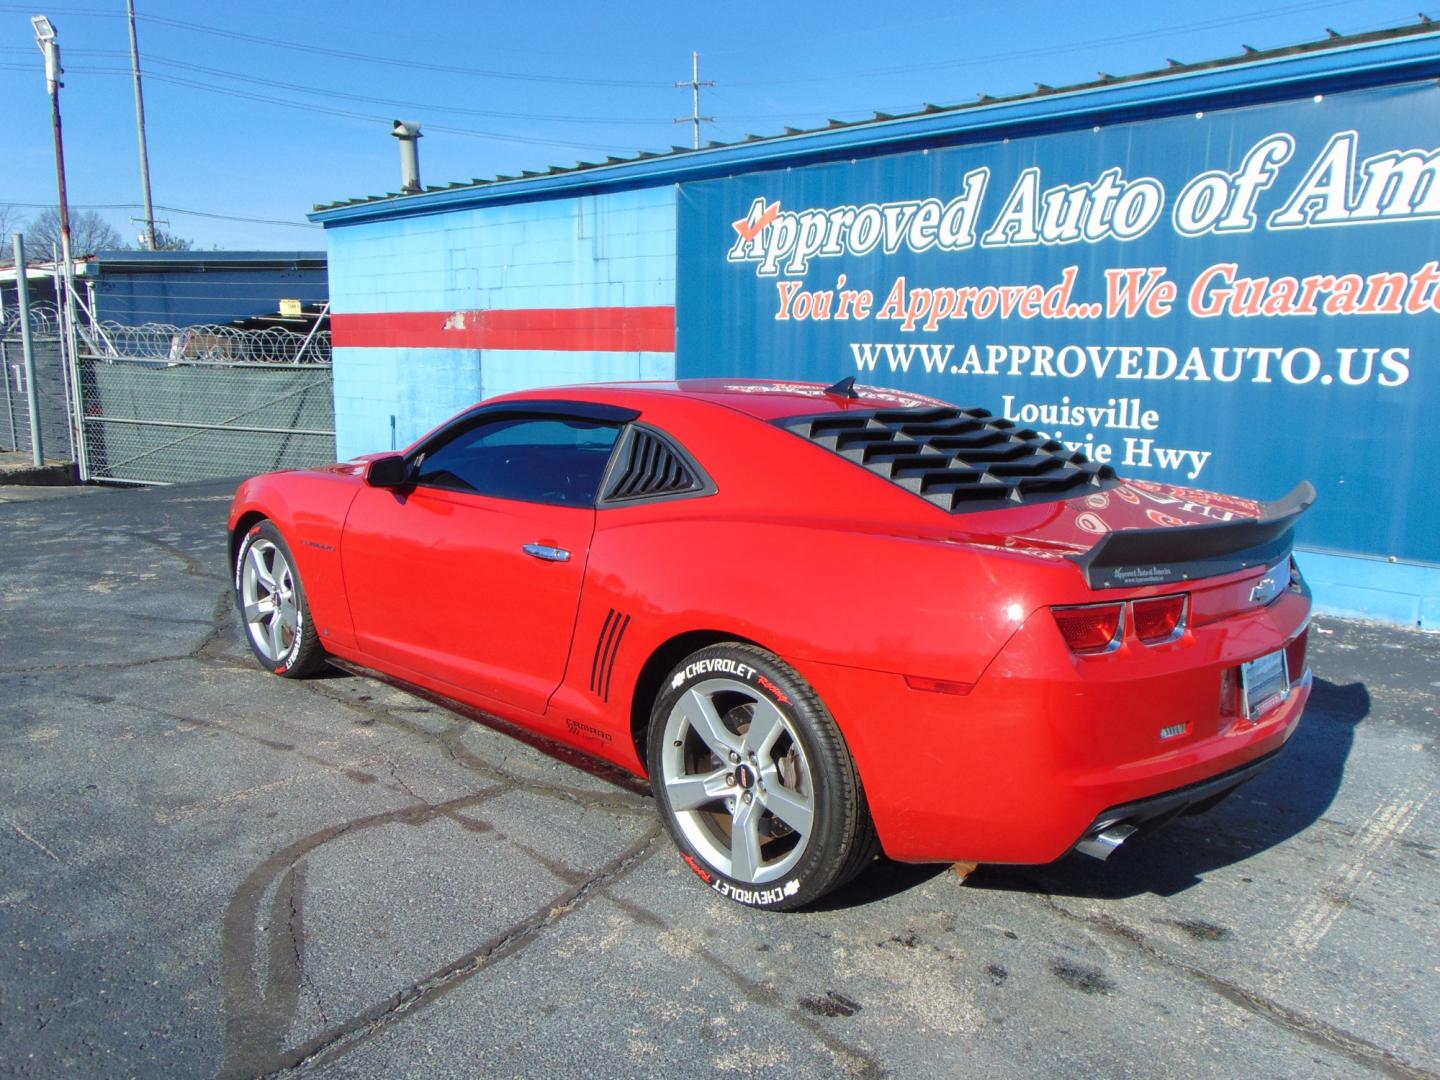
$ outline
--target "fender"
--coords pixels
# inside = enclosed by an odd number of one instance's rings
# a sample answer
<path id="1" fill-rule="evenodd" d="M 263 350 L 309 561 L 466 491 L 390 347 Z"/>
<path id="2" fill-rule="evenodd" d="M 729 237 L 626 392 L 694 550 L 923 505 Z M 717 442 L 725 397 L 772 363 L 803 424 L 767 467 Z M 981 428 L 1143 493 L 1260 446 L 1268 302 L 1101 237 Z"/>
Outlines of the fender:
<path id="1" fill-rule="evenodd" d="M 355 641 L 339 554 L 343 522 L 363 480 L 342 465 L 328 470 L 300 471 L 256 477 L 241 483 L 232 503 L 228 523 L 231 536 L 230 551 L 232 564 L 238 543 L 238 533 L 262 517 L 272 521 L 286 538 L 300 574 L 315 625 L 326 647 L 354 647 Z"/>

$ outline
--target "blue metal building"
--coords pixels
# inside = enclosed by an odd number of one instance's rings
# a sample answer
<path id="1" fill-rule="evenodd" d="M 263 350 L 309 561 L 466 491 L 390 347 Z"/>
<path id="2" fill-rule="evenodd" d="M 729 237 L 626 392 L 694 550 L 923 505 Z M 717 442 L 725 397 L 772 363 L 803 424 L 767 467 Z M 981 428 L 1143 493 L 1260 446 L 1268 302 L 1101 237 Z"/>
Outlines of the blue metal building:
<path id="1" fill-rule="evenodd" d="M 92 286 L 97 319 L 131 325 L 153 322 L 184 326 L 228 323 L 242 318 L 277 312 L 280 299 L 297 299 L 305 303 L 324 303 L 328 298 L 326 253 L 322 251 L 227 251 L 221 252 L 113 251 L 100 253 L 80 263 L 77 284 L 82 291 Z"/>
<path id="2" fill-rule="evenodd" d="M 402 446 L 454 411 L 497 392 L 566 382 L 727 374 L 832 381 L 844 375 L 986 407 L 1113 463 L 1122 474 L 1273 499 L 1306 476 L 1321 492 L 1299 535 L 1320 609 L 1440 627 L 1440 503 L 1428 491 L 1428 434 L 1440 397 L 1440 123 L 1440 33 L 1421 25 L 1035 94 L 766 138 L 317 207 L 329 243 L 338 452 L 345 455 Z"/>

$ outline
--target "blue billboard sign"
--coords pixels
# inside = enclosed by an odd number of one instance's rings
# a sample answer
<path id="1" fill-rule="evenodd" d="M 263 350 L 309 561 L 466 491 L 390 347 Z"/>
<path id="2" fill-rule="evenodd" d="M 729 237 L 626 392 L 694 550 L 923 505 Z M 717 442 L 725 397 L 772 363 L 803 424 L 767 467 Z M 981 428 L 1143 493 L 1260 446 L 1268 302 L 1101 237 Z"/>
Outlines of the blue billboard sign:
<path id="1" fill-rule="evenodd" d="M 1308 477 L 1321 495 L 1300 528 L 1302 544 L 1342 552 L 1440 563 L 1440 502 L 1428 488 L 1429 433 L 1440 411 L 1440 153 L 1440 93 L 1428 81 L 1227 110 L 868 156 L 690 183 L 680 189 L 676 370 L 681 376 L 722 375 L 833 381 L 845 376 L 985 408 L 1048 434 L 1127 475 L 1274 499 Z"/>

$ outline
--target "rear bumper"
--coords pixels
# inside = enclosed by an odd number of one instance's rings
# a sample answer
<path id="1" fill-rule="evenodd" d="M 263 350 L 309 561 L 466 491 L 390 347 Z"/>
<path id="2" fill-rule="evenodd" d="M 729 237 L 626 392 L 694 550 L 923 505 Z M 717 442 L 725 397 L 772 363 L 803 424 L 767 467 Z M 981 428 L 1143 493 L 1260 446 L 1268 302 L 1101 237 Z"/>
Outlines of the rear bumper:
<path id="1" fill-rule="evenodd" d="M 1149 822 L 1176 808 L 1195 809 L 1252 775 L 1289 741 L 1297 727 L 1310 693 L 1309 673 L 1297 674 L 1286 698 L 1252 721 L 1228 714 L 1221 706 L 1224 674 L 1249 660 L 1291 645 L 1307 628 L 1309 595 L 1288 593 L 1268 607 L 1196 627 L 1175 642 L 1153 647 L 1130 643 L 1105 656 L 1077 657 L 1068 650 L 1046 609 L 1027 618 L 967 695 L 910 690 L 902 675 L 819 663 L 795 663 L 833 712 L 855 759 L 882 845 L 892 859 L 916 862 L 1048 863 L 1068 852 L 1119 809 L 1136 806 Z"/>
<path id="2" fill-rule="evenodd" d="M 1216 806 L 1241 786 L 1269 767 L 1282 754 L 1283 746 L 1249 763 L 1208 780 L 1107 809 L 1099 814 L 1074 845 L 1075 850 L 1103 859 L 1131 837 L 1153 831 L 1179 816 L 1204 813 Z"/>

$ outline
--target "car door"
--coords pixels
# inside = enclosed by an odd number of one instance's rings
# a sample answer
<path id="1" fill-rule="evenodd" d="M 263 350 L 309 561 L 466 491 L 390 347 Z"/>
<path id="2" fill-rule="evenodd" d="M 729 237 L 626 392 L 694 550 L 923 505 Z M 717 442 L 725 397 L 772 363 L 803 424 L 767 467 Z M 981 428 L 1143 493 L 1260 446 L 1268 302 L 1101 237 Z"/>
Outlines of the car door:
<path id="1" fill-rule="evenodd" d="M 410 483 L 400 489 L 366 486 L 351 506 L 341 543 L 342 563 L 359 647 L 385 664 L 396 664 L 539 714 L 564 675 L 595 518 L 596 496 L 621 424 L 574 415 L 483 411 L 442 431 L 409 456 Z"/>

